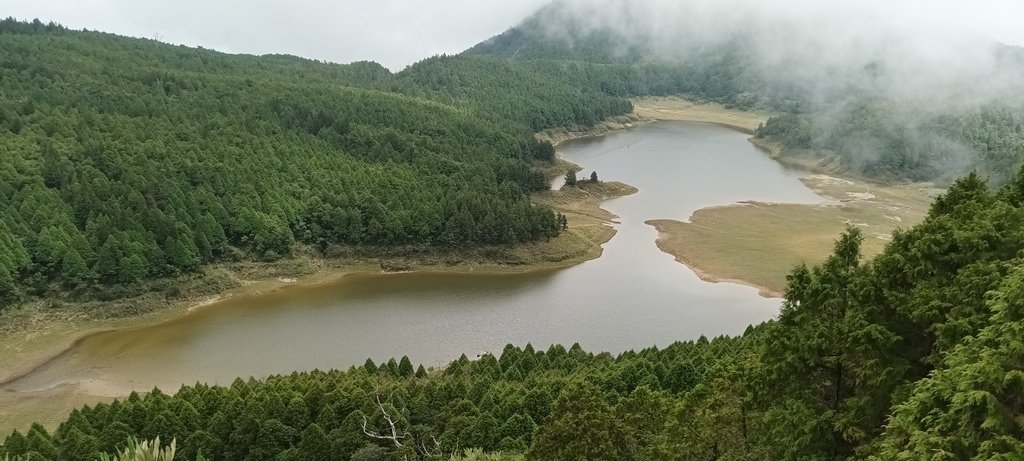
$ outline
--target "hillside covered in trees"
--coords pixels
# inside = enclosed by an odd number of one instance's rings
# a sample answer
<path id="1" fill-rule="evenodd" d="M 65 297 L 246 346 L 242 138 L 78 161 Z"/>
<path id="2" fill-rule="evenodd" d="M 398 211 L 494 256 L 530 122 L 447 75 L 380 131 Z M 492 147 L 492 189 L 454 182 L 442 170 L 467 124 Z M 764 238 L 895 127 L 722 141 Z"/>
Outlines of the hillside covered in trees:
<path id="1" fill-rule="evenodd" d="M 226 260 L 274 260 L 291 254 L 297 244 L 322 250 L 332 246 L 421 246 L 504 245 L 549 238 L 559 232 L 559 219 L 552 211 L 531 205 L 526 195 L 547 185 L 530 163 L 553 158 L 552 146 L 535 140 L 530 133 L 549 128 L 589 124 L 631 111 L 631 96 L 681 94 L 743 108 L 760 108 L 777 112 L 757 134 L 793 151 L 812 150 L 839 159 L 844 169 L 874 178 L 948 181 L 975 168 L 997 186 L 1009 181 L 1024 153 L 1024 103 L 1005 88 L 1004 77 L 963 90 L 970 104 L 927 104 L 866 87 L 865 81 L 889 81 L 900 75 L 883 60 L 865 62 L 835 87 L 813 89 L 793 73 L 790 80 L 767 77 L 758 60 L 757 30 L 710 42 L 680 40 L 668 54 L 665 41 L 658 30 L 644 31 L 640 13 L 622 13 L 605 23 L 579 15 L 579 2 L 560 0 L 512 29 L 457 56 L 434 56 L 395 74 L 374 63 L 331 64 L 278 55 L 258 56 L 234 55 L 9 19 L 0 24 L 2 185 L 0 196 L 0 305 L 64 292 L 86 299 L 108 287 L 136 285 L 142 281 L 192 272 L 208 263 Z M 1024 55 L 1017 48 L 998 46 L 992 52 L 1008 76 L 1024 68 Z"/>
<path id="2" fill-rule="evenodd" d="M 136 284 L 145 280 L 190 272 L 212 261 L 245 259 L 272 260 L 289 255 L 297 244 L 323 249 L 331 245 L 393 246 L 414 245 L 445 247 L 517 243 L 549 238 L 560 232 L 559 219 L 551 210 L 531 205 L 526 194 L 548 186 L 531 164 L 553 159 L 552 145 L 533 140 L 533 130 L 588 123 L 631 111 L 630 101 L 572 83 L 581 72 L 546 73 L 527 66 L 512 66 L 495 59 L 433 58 L 396 75 L 374 63 L 328 64 L 293 57 L 233 55 L 93 32 L 69 31 L 55 24 L 0 21 L 0 221 L 0 305 L 66 290 L 86 297 L 96 287 Z"/>
<path id="3" fill-rule="evenodd" d="M 478 360 L 460 359 L 437 371 L 416 367 L 406 358 L 339 371 L 312 371 L 260 380 L 238 380 L 229 386 L 185 385 L 173 397 L 158 391 L 75 411 L 51 434 L 40 426 L 7 437 L 0 454 L 20 459 L 86 460 L 124 446 L 129 437 L 176 439 L 180 459 L 194 460 L 199 454 L 216 460 L 445 459 L 468 448 L 504 453 L 501 459 L 570 460 L 720 459 L 725 460 L 826 459 L 905 459 L 1008 460 L 1024 457 L 1024 350 L 1021 346 L 1024 311 L 1024 169 L 1012 182 L 995 193 L 976 174 L 963 178 L 937 199 L 924 223 L 897 234 L 881 255 L 867 262 L 860 257 L 860 232 L 852 228 L 837 240 L 834 253 L 820 266 L 793 269 L 779 319 L 748 329 L 743 336 L 703 339 L 614 356 L 554 345 L 544 351 L 507 346 L 499 356 L 485 355 Z"/>
<path id="4" fill-rule="evenodd" d="M 530 136 L 536 130 L 595 121 L 631 110 L 627 96 L 680 93 L 741 107 L 780 110 L 757 134 L 791 148 L 830 150 L 857 172 L 890 179 L 936 179 L 976 167 L 937 199 L 924 223 L 895 235 L 885 251 L 869 262 L 860 257 L 861 234 L 851 227 L 822 266 L 794 268 L 778 320 L 749 328 L 745 335 L 681 343 L 613 356 L 570 347 L 507 346 L 500 356 L 464 357 L 441 369 L 427 370 L 405 358 L 338 371 L 309 371 L 222 386 L 187 385 L 172 395 L 159 391 L 76 410 L 52 433 L 39 425 L 5 438 L 0 460 L 91 460 L 124 447 L 130 438 L 177 440 L 177 460 L 447 459 L 470 448 L 503 455 L 486 459 L 578 460 L 713 459 L 1014 460 L 1024 456 L 1024 170 L 1017 170 L 1024 151 L 1020 106 L 1011 98 L 938 113 L 860 92 L 839 104 L 748 72 L 754 50 L 736 41 L 699 50 L 687 60 L 661 59 L 654 49 L 633 48 L 612 30 L 593 29 L 567 43 L 551 40 L 541 15 L 461 56 L 435 56 L 394 75 L 375 63 L 327 64 L 285 56 L 239 56 L 14 20 L 0 22 L 0 253 L 0 302 L 180 274 L 221 259 L 278 259 L 299 246 L 509 244 L 546 238 L 559 232 L 557 215 L 528 203 L 527 194 L 546 185 L 530 163 L 552 159 L 553 149 Z M 1005 51 L 1011 65 L 1020 53 Z"/>

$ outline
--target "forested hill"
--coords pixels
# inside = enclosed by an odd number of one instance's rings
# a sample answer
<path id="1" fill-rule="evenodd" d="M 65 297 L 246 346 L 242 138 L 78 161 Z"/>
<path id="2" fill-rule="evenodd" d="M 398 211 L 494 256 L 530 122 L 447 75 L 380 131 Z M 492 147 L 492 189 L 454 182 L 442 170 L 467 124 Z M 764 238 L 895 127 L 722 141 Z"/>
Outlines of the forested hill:
<path id="1" fill-rule="evenodd" d="M 186 385 L 171 396 L 159 391 L 74 411 L 53 433 L 38 425 L 7 437 L 0 451 L 14 460 L 92 460 L 125 445 L 129 438 L 177 440 L 179 459 L 250 460 L 515 460 L 562 461 L 593 460 L 1024 460 L 1024 173 L 1023 169 L 1010 184 L 995 193 L 975 174 L 959 180 L 935 202 L 923 224 L 897 233 L 881 255 L 868 262 L 860 257 L 861 234 L 854 227 L 838 239 L 834 253 L 819 267 L 793 269 L 779 320 L 749 328 L 742 337 L 705 339 L 618 355 L 588 353 L 579 347 L 506 347 L 499 356 L 487 354 L 473 362 L 464 356 L 441 370 L 427 370 L 405 357 L 378 364 L 371 361 L 347 371 L 306 372 L 260 380 L 237 380 L 229 386 Z M 469 448 L 502 454 L 454 456 Z"/>
<path id="2" fill-rule="evenodd" d="M 861 233 L 854 227 L 838 238 L 834 252 L 821 266 L 793 269 L 778 320 L 752 327 L 741 337 L 693 341 L 612 356 L 554 345 L 541 352 L 528 344 L 428 371 L 405 358 L 338 371 L 313 371 L 217 386 L 185 386 L 172 396 L 157 391 L 76 410 L 52 433 L 39 425 L 5 438 L 0 457 L 16 460 L 92 460 L 123 446 L 130 437 L 177 441 L 179 459 L 254 460 L 443 460 L 470 447 L 504 454 L 467 456 L 474 460 L 843 460 L 1024 460 L 1024 171 L 1006 167 L 996 186 L 973 173 L 951 184 L 919 226 L 895 233 L 882 254 L 867 262 L 860 257 Z M 542 183 L 527 162 L 551 155 L 551 147 L 534 142 L 531 129 L 586 121 L 629 109 L 622 96 L 687 83 L 663 64 L 473 56 L 435 57 L 394 76 L 372 64 L 340 66 L 291 58 L 238 56 L 8 20 L 0 25 L 0 97 L 3 131 L 0 137 L 0 288 L 7 297 L 31 288 L 43 293 L 55 285 L 121 284 L 182 271 L 224 257 L 274 258 L 296 244 L 456 244 L 521 241 L 554 233 L 552 212 L 530 206 L 524 194 Z M 1012 107 L 983 113 L 936 116 L 949 140 L 974 139 L 976 161 L 984 151 L 1009 166 L 1021 153 Z M 761 136 L 817 147 L 815 119 L 823 113 L 796 111 L 767 124 Z M 856 116 L 885 127 L 870 104 Z M 891 140 L 899 146 L 912 140 L 896 129 Z M 896 162 L 895 177 L 916 171 Z M 894 101 L 858 98 L 853 106 Z M 773 99 L 758 92 L 754 104 Z M 552 108 L 532 115 L 545 102 Z"/>
<path id="3" fill-rule="evenodd" d="M 820 14 L 822 23 L 801 22 L 797 13 L 752 2 L 745 9 L 728 2 L 670 2 L 655 0 L 556 0 L 511 29 L 468 50 L 465 54 L 528 62 L 572 62 L 632 72 L 642 84 L 624 87 L 613 81 L 604 88 L 627 95 L 684 93 L 694 99 L 717 101 L 730 107 L 763 109 L 781 114 L 771 119 L 762 134 L 793 152 L 814 151 L 820 156 L 839 159 L 847 171 L 883 180 L 935 180 L 945 184 L 975 168 L 997 185 L 1007 182 L 1024 157 L 1024 49 L 981 39 L 963 38 L 953 30 L 941 37 L 919 36 L 890 24 L 849 20 L 834 24 L 826 22 L 827 14 Z M 834 34 L 820 33 L 831 28 Z"/>
<path id="4" fill-rule="evenodd" d="M 552 159 L 553 146 L 533 140 L 533 130 L 595 121 L 632 110 L 628 100 L 572 84 L 573 72 L 550 75 L 488 58 L 434 58 L 394 75 L 376 63 L 329 64 L 288 56 L 235 55 L 95 32 L 71 31 L 55 24 L 0 21 L 0 233 L 0 304 L 67 290 L 87 296 L 93 287 L 132 285 L 148 279 L 190 272 L 210 262 L 227 259 L 273 260 L 289 254 L 296 245 L 447 246 L 510 244 L 547 238 L 559 233 L 558 218 L 551 210 L 531 205 L 526 195 L 547 185 L 530 163 Z"/>

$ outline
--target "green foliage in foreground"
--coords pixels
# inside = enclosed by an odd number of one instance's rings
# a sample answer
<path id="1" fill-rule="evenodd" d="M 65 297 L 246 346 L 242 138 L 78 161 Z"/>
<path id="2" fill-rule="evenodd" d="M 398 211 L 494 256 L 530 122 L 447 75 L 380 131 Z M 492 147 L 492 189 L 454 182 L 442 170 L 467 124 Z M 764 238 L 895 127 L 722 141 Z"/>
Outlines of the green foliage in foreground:
<path id="1" fill-rule="evenodd" d="M 486 453 L 479 449 L 468 449 L 461 455 L 453 455 L 448 461 L 525 461 L 525 459 L 522 455 L 516 454 L 509 454 L 500 452 L 492 453 Z"/>
<path id="2" fill-rule="evenodd" d="M 553 345 L 545 351 L 507 346 L 500 356 L 485 355 L 475 362 L 463 357 L 441 370 L 416 373 L 407 358 L 340 371 L 298 373 L 261 380 L 237 380 L 229 387 L 185 386 L 172 397 L 157 391 L 74 411 L 51 436 L 40 425 L 8 437 L 0 454 L 38 459 L 91 459 L 130 437 L 178 439 L 182 459 L 192 459 L 200 451 L 217 460 L 447 459 L 468 449 L 524 455 L 530 460 L 631 459 L 814 460 L 871 459 L 1011 460 L 1024 455 L 1024 177 L 1024 171 L 996 194 L 975 174 L 959 180 L 935 202 L 927 218 L 917 227 L 896 233 L 884 252 L 867 263 L 860 258 L 861 233 L 853 227 L 837 240 L 834 253 L 820 266 L 793 269 L 779 319 L 750 329 L 741 337 L 702 340 L 613 356 Z M 486 458 L 481 452 L 470 452 L 468 459 Z"/>
<path id="3" fill-rule="evenodd" d="M 114 455 L 106 453 L 99 453 L 98 461 L 171 461 L 175 459 L 176 449 L 176 441 L 172 440 L 168 446 L 162 446 L 159 437 L 151 441 L 138 441 L 134 437 L 130 437 L 123 448 L 118 448 Z M 17 455 L 13 457 L 5 454 L 4 461 L 30 461 L 41 458 L 38 453 L 33 451 L 23 455 Z M 205 457 L 198 453 L 194 461 L 205 461 Z"/>
<path id="4" fill-rule="evenodd" d="M 159 438 L 149 441 L 139 441 L 133 438 L 129 438 L 127 445 L 113 456 L 104 453 L 100 455 L 100 461 L 171 461 L 175 458 L 176 446 L 176 441 L 172 440 L 170 444 L 165 447 L 161 445 Z M 195 457 L 195 461 L 204 461 L 205 458 L 200 454 Z"/>

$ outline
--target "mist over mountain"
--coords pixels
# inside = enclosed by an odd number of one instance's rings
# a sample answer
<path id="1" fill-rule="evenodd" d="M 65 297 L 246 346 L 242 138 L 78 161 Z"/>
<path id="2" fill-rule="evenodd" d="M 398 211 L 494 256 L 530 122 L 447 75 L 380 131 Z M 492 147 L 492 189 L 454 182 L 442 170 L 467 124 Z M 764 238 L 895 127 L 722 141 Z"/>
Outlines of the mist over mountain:
<path id="1" fill-rule="evenodd" d="M 856 90 L 894 97 L 918 98 L 936 96 L 935 91 L 954 89 L 958 92 L 947 97 L 953 101 L 962 101 L 965 95 L 972 94 L 982 101 L 1001 91 L 1020 88 L 1020 78 L 1024 76 L 1024 50 L 1002 44 L 969 31 L 942 27 L 934 21 L 920 23 L 889 15 L 876 1 L 852 5 L 794 0 L 767 4 L 748 0 L 690 1 L 643 0 L 628 2 L 617 0 L 558 0 L 539 11 L 521 25 L 473 48 L 470 52 L 494 54 L 521 59 L 553 58 L 608 62 L 630 62 L 692 63 L 703 58 L 731 56 L 742 60 L 736 76 L 742 77 L 745 89 L 757 89 L 759 85 L 802 87 L 799 96 L 829 100 L 843 91 Z"/>
<path id="2" fill-rule="evenodd" d="M 279 54 L 235 55 L 35 21 L 0 20 L 0 349 L 0 376 L 35 370 L 0 385 L 0 429 L 11 415 L 46 418 L 49 406 L 87 403 L 54 426 L 35 425 L 0 439 L 0 460 L 17 461 L 130 458 L 136 438 L 177 446 L 176 460 L 517 460 L 1024 460 L 1024 137 L 1023 52 L 926 13 L 924 0 L 856 2 L 704 0 L 559 0 L 507 32 L 456 56 L 434 56 L 394 73 L 378 63 L 332 64 Z M 202 352 L 221 345 L 245 355 L 276 347 L 275 337 L 327 358 L 343 344 L 306 342 L 320 335 L 361 342 L 383 355 L 435 304 L 452 304 L 425 328 L 424 344 L 444 335 L 473 340 L 500 338 L 492 295 L 531 303 L 530 289 L 580 281 L 553 268 L 588 259 L 618 231 L 597 224 L 611 217 L 595 203 L 624 185 L 590 179 L 550 192 L 553 176 L 576 177 L 539 131 L 596 127 L 634 111 L 632 96 L 672 95 L 772 113 L 753 141 L 784 156 L 803 156 L 859 188 L 922 190 L 921 186 L 877 188 L 857 179 L 942 181 L 978 169 L 951 184 L 916 225 L 886 214 L 906 196 L 877 197 L 881 218 L 913 227 L 889 231 L 861 221 L 856 204 L 812 206 L 792 214 L 773 214 L 770 226 L 741 214 L 737 235 L 757 248 L 734 254 L 706 241 L 685 243 L 730 260 L 779 259 L 770 232 L 807 247 L 831 228 L 803 218 L 827 208 L 844 210 L 829 225 L 849 224 L 817 266 L 800 263 L 789 274 L 778 316 L 731 338 L 712 328 L 697 340 L 612 354 L 559 345 L 514 345 L 429 369 L 406 356 L 333 371 L 310 371 L 132 394 L 111 404 L 97 401 L 120 388 L 106 374 L 134 388 L 149 380 L 136 366 L 177 368 L 190 380 L 200 367 L 220 365 Z M 577 328 L 596 328 L 578 304 L 623 312 L 644 323 L 665 322 L 634 309 L 649 298 L 620 274 L 632 270 L 660 285 L 678 275 L 605 253 L 607 264 L 587 276 L 602 289 L 573 298 L 549 297 L 551 308 L 579 318 Z M 655 298 L 657 310 L 683 309 L 703 317 L 726 316 L 710 296 Z M 247 314 L 239 329 L 219 330 L 210 302 L 233 295 Z M 270 288 L 342 275 L 355 276 L 342 287 L 312 288 L 309 306 L 289 288 L 254 302 Z M 193 330 L 223 337 L 216 345 L 192 336 L 154 334 L 146 327 L 88 337 L 106 326 L 144 325 L 152 319 L 175 331 Z M 260 312 L 309 311 L 352 310 L 339 320 L 310 316 L 293 329 Z M 611 335 L 653 339 L 648 328 L 605 322 Z M 335 304 L 330 293 L 359 304 L 380 291 L 382 307 Z M 686 194 L 717 194 L 672 175 Z M 275 350 L 285 370 L 309 362 Z M 626 290 L 627 304 L 602 295 L 605 288 Z M 77 346 L 95 340 L 111 346 L 89 354 Z M 630 237 L 614 252 L 654 243 Z M 867 250 L 871 238 L 889 242 L 874 257 Z M 388 274 L 425 267 L 443 274 Z M 200 318 L 173 320 L 204 305 Z M 652 162 L 639 148 L 628 161 Z M 505 272 L 537 269 L 518 280 Z M 601 179 L 624 175 L 601 167 Z M 646 166 L 673 175 L 662 163 Z"/>
<path id="3" fill-rule="evenodd" d="M 936 18 L 907 7 L 885 7 L 879 2 L 859 2 L 855 5 L 795 0 L 768 4 L 746 0 L 672 2 L 664 0 L 602 1 L 559 0 L 547 6 L 518 26 L 467 51 L 519 60 L 569 60 L 638 67 L 660 65 L 660 71 L 685 76 L 686 84 L 663 90 L 748 108 L 756 107 L 797 114 L 814 114 L 799 120 L 776 120 L 775 138 L 791 149 L 811 148 L 836 154 L 847 168 L 873 176 L 915 180 L 953 178 L 974 167 L 1002 183 L 1003 173 L 1019 163 L 1020 121 L 1024 75 L 1024 48 L 1005 45 L 956 24 L 955 18 Z M 998 134 L 988 129 L 998 124 Z"/>

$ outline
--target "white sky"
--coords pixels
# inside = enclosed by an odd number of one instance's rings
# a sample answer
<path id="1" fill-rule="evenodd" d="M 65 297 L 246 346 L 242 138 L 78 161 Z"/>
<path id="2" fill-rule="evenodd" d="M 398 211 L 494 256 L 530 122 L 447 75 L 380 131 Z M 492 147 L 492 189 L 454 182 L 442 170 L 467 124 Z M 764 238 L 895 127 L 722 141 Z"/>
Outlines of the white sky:
<path id="1" fill-rule="evenodd" d="M 434 54 L 459 52 L 516 24 L 550 0 L 164 0 L 2 0 L 0 16 L 58 22 L 75 29 L 85 28 L 139 37 L 156 38 L 171 43 L 205 47 L 227 52 L 256 54 L 283 53 L 342 63 L 360 60 L 374 60 L 396 71 Z M 972 29 L 1008 44 L 1024 45 L 1024 0 L 892 0 L 873 3 L 890 15 L 914 23 L 922 21 Z"/>
<path id="2" fill-rule="evenodd" d="M 204 47 L 226 52 L 259 54 L 282 53 L 342 63 L 370 59 L 396 70 L 430 56 L 443 53 L 454 54 L 515 25 L 549 0 L 188 0 L 1 0 L 0 16 L 57 22 L 74 29 L 84 28 L 138 37 L 155 38 L 170 43 Z"/>

